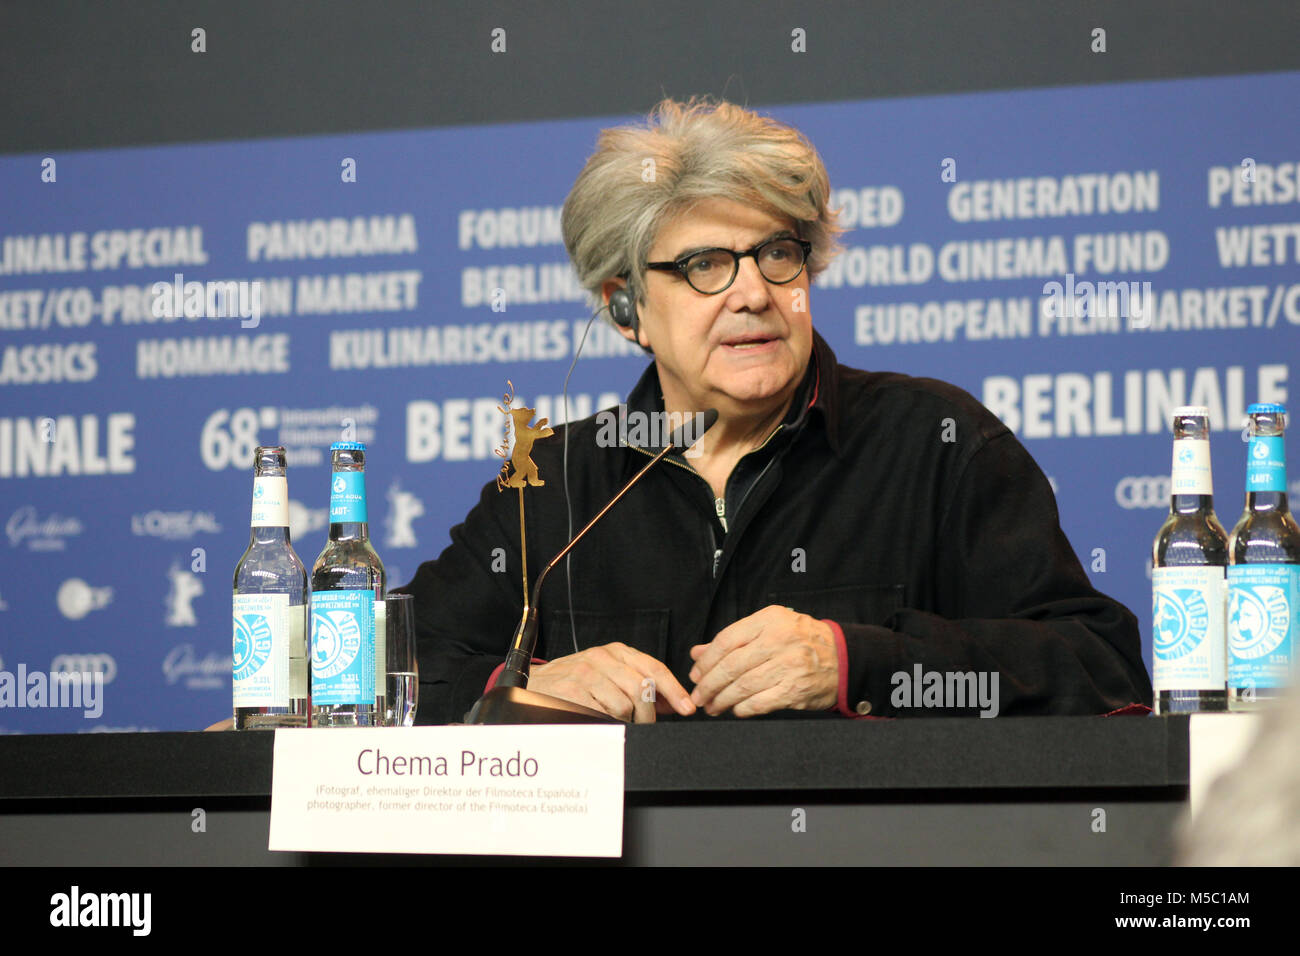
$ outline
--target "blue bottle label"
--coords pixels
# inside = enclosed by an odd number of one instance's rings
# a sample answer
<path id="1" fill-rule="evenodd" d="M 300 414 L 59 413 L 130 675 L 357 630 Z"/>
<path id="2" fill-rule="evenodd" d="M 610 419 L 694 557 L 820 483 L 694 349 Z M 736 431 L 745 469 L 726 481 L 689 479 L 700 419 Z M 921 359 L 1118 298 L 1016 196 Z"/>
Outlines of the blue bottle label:
<path id="1" fill-rule="evenodd" d="M 1296 612 L 1300 604 L 1300 566 L 1283 564 L 1246 564 L 1229 567 L 1227 573 L 1229 592 L 1228 616 L 1229 686 L 1236 688 L 1277 688 L 1289 685 L 1296 626 Z"/>
<path id="2" fill-rule="evenodd" d="M 373 705 L 375 701 L 375 644 L 374 591 L 367 590 L 313 591 L 311 598 L 311 663 L 312 681 L 311 696 L 313 705 Z"/>
<path id="3" fill-rule="evenodd" d="M 1255 436 L 1250 439 L 1248 454 L 1246 485 L 1246 492 L 1286 492 L 1286 474 L 1284 444 L 1283 436 L 1275 436 Z"/>
<path id="4" fill-rule="evenodd" d="M 364 476 L 364 472 L 337 472 L 332 475 L 329 519 L 331 523 L 367 522 L 367 515 Z"/>
<path id="5" fill-rule="evenodd" d="M 289 703 L 289 595 L 281 593 L 268 594 L 236 594 L 233 598 L 233 699 L 235 707 L 287 707 Z"/>
<path id="6" fill-rule="evenodd" d="M 1155 690 L 1223 690 L 1225 686 L 1225 577 L 1223 568 L 1214 566 L 1156 568 L 1153 572 L 1153 685 Z"/>

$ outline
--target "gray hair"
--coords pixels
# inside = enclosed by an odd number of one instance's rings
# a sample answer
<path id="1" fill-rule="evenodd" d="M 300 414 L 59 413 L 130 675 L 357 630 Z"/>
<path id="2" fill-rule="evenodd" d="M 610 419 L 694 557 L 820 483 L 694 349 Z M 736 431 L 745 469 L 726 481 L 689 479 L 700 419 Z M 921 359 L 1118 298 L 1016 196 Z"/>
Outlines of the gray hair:
<path id="1" fill-rule="evenodd" d="M 665 98 L 652 109 L 645 124 L 605 129 L 599 135 L 596 152 L 589 158 L 565 202 L 560 223 L 565 245 L 581 284 L 599 301 L 602 282 L 623 275 L 644 302 L 645 262 L 660 228 L 696 203 L 711 199 L 731 200 L 795 222 L 799 236 L 813 244 L 807 267 L 811 279 L 816 277 L 839 251 L 837 213 L 827 208 L 831 190 L 824 164 L 813 146 L 797 129 L 730 103 L 693 98 L 685 104 Z"/>

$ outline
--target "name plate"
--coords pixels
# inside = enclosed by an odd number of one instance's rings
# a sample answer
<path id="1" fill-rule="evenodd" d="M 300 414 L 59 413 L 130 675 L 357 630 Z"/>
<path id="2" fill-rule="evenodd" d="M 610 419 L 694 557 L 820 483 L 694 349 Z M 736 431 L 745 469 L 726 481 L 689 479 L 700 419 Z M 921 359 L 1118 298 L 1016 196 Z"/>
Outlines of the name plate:
<path id="1" fill-rule="evenodd" d="M 1221 714 L 1193 714 L 1189 723 L 1189 813 L 1193 816 L 1198 813 L 1213 783 L 1222 775 L 1235 769 L 1252 745 L 1261 725 L 1261 714 L 1248 712 Z"/>
<path id="2" fill-rule="evenodd" d="M 602 857 L 621 857 L 624 790 L 624 726 L 457 726 L 412 728 L 278 729 L 275 733 L 269 849 L 275 851 L 373 852 Z"/>

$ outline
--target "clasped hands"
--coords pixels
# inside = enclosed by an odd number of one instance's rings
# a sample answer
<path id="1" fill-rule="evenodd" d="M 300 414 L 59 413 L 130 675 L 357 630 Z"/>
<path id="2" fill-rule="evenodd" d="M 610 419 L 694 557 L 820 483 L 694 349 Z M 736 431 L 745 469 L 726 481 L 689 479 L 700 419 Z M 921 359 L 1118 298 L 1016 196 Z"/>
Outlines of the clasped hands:
<path id="1" fill-rule="evenodd" d="M 689 652 L 695 663 L 688 677 L 696 686 L 689 694 L 663 662 L 621 643 L 601 645 L 533 667 L 528 688 L 601 711 L 620 719 L 640 723 L 653 722 L 658 714 L 673 712 L 688 716 L 700 708 L 712 716 L 730 711 L 737 717 L 748 717 L 785 709 L 826 710 L 836 703 L 839 665 L 833 632 L 826 623 L 786 607 L 771 605 L 722 629 L 710 643 L 693 646 Z"/>

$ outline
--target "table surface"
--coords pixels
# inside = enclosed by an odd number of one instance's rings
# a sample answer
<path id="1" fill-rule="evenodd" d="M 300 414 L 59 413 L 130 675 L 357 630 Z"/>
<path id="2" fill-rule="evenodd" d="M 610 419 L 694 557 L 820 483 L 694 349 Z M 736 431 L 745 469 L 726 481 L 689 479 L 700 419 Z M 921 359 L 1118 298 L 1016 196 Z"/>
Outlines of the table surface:
<path id="1" fill-rule="evenodd" d="M 1116 717 L 936 718 L 883 721 L 782 720 L 695 722 L 627 726 L 624 787 L 629 794 L 735 791 L 967 791 L 966 798 L 987 790 L 1130 790 L 1186 788 L 1189 782 L 1188 717 Z M 251 732 L 22 735 L 0 736 L 0 800 L 221 796 L 270 798 L 273 733 Z"/>

